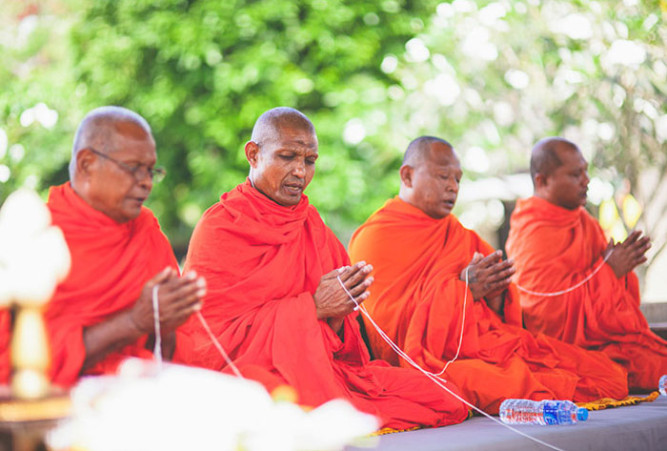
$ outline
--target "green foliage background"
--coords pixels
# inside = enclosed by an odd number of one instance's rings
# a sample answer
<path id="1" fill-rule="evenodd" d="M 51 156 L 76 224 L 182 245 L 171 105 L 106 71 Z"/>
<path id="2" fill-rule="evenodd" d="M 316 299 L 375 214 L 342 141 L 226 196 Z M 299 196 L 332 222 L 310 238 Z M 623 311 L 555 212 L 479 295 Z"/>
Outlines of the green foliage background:
<path id="1" fill-rule="evenodd" d="M 64 182 L 72 137 L 78 122 L 88 110 L 106 104 L 122 105 L 143 114 L 152 125 L 157 142 L 159 163 L 167 168 L 168 178 L 155 188 L 149 202 L 179 254 L 185 250 L 192 228 L 204 210 L 223 193 L 242 181 L 248 172 L 242 148 L 259 113 L 278 105 L 298 108 L 311 118 L 318 131 L 320 146 L 317 174 L 307 193 L 343 242 L 364 219 L 398 190 L 397 170 L 406 143 L 422 133 L 450 139 L 461 156 L 468 180 L 526 170 L 528 151 L 536 139 L 546 135 L 563 134 L 576 140 L 592 163 L 592 173 L 613 187 L 628 185 L 650 213 L 642 225 L 651 232 L 665 230 L 667 203 L 654 193 L 667 190 L 666 174 L 667 85 L 665 7 L 660 1 L 523 1 L 337 0 L 54 0 L 39 2 L 2 2 L 0 45 L 5 63 L 0 68 L 0 126 L 6 136 L 6 150 L 0 153 L 0 163 L 11 171 L 10 178 L 0 185 L 0 201 L 16 187 L 27 185 L 44 192 L 49 185 Z M 632 43 L 646 54 L 639 64 L 611 62 L 611 47 L 618 40 Z M 49 128 L 22 115 L 42 102 L 59 117 Z M 640 181 L 647 171 L 658 171 L 654 183 L 642 189 Z M 487 165 L 474 164 L 480 148 Z M 576 29 L 584 20 L 588 34 Z"/>

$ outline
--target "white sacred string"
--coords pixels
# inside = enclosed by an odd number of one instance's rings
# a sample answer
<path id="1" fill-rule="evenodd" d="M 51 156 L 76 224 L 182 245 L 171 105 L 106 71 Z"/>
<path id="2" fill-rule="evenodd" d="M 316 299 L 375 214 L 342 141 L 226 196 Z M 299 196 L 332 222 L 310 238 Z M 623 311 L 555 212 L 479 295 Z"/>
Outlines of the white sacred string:
<path id="1" fill-rule="evenodd" d="M 154 355 L 158 363 L 158 367 L 162 369 L 163 359 L 162 355 L 161 336 L 160 320 L 159 305 L 158 294 L 159 284 L 156 284 L 152 290 L 152 300 L 153 310 L 154 328 L 155 340 L 154 351 Z"/>
<path id="2" fill-rule="evenodd" d="M 237 377 L 242 378 L 244 377 L 242 375 L 236 366 L 230 358 L 211 330 L 209 326 L 200 311 L 197 311 L 196 314 L 200 322 L 209 336 L 214 345 L 229 366 Z"/>
<path id="3" fill-rule="evenodd" d="M 567 289 L 555 292 L 545 293 L 538 292 L 527 289 L 515 283 L 515 285 L 519 290 L 532 295 L 545 297 L 549 297 L 558 296 L 571 292 L 580 287 L 589 281 L 593 277 L 597 274 L 602 267 L 607 261 L 613 252 L 611 248 L 603 260 L 595 269 L 591 274 L 581 281 L 573 286 Z"/>
<path id="4" fill-rule="evenodd" d="M 158 292 L 159 285 L 154 285 L 152 292 L 152 298 L 154 322 L 155 343 L 154 350 L 154 355 L 160 368 L 162 368 L 163 359 L 162 355 L 159 307 Z M 196 311 L 196 315 L 216 348 L 237 377 L 244 378 L 230 358 L 211 330 L 200 311 Z"/>
<path id="5" fill-rule="evenodd" d="M 385 342 L 401 357 L 412 366 L 423 374 L 441 388 L 457 399 L 484 416 L 504 427 L 526 438 L 556 451 L 564 451 L 564 450 L 525 433 L 497 419 L 475 406 L 452 391 L 445 385 L 446 380 L 439 377 L 444 371 L 444 367 L 440 373 L 435 374 L 424 369 L 420 366 L 396 344 L 387 335 L 375 322 L 367 311 L 365 306 L 359 304 L 344 285 L 339 276 L 337 276 L 338 281 L 345 292 L 355 305 L 355 310 L 360 310 L 364 316 L 368 319 Z M 460 349 L 463 332 L 462 330 L 457 354 L 445 367 L 457 357 Z M 466 294 L 468 290 L 468 272 L 466 267 Z"/>

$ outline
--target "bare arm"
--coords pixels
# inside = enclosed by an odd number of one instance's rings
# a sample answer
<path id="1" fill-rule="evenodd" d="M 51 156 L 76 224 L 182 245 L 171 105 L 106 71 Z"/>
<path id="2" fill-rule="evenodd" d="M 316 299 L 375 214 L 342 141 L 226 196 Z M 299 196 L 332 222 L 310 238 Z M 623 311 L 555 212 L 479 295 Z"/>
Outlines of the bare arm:
<path id="1" fill-rule="evenodd" d="M 166 268 L 146 283 L 139 298 L 132 307 L 104 321 L 84 329 L 83 334 L 83 340 L 86 352 L 83 367 L 84 371 L 105 358 L 108 354 L 134 342 L 144 335 L 151 334 L 154 328 L 152 297 L 153 286 L 159 285 L 158 293 L 161 331 L 163 340 L 163 352 L 165 356 L 172 356 L 175 345 L 174 330 L 181 324 L 194 312 L 201 308 L 201 299 L 205 293 L 205 281 L 201 278 L 197 278 L 196 274 L 192 272 L 183 277 L 179 277 L 177 271 L 172 268 Z"/>

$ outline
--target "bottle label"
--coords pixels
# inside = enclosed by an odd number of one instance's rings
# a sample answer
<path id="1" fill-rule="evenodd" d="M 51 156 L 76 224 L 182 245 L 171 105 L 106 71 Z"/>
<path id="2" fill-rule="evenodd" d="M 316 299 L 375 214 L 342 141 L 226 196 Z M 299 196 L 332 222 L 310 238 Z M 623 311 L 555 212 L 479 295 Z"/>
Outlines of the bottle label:
<path id="1" fill-rule="evenodd" d="M 562 407 L 558 401 L 545 401 L 543 411 L 543 416 L 544 420 L 547 425 L 557 425 L 562 423 L 562 419 L 560 418 L 559 411 Z"/>

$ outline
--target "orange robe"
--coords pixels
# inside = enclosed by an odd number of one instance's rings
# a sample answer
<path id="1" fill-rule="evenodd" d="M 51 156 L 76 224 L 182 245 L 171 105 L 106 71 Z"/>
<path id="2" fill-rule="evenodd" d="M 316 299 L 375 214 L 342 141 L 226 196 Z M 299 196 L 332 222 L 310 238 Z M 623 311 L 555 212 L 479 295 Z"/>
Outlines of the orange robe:
<path id="1" fill-rule="evenodd" d="M 8 309 L 0 309 L 0 384 L 8 384 L 9 382 L 11 368 L 10 355 L 11 331 L 11 315 Z"/>
<path id="2" fill-rule="evenodd" d="M 195 270 L 207 279 L 207 294 L 204 300 L 202 313 L 215 335 L 245 376 L 260 381 L 269 391 L 280 385 L 288 385 L 295 389 L 300 405 L 317 406 L 336 397 L 346 399 L 360 410 L 378 416 L 385 427 L 404 429 L 416 426 L 440 426 L 464 421 L 468 411 L 465 405 L 438 387 L 424 376 L 409 370 L 393 368 L 384 362 L 371 362 L 354 318 L 350 315 L 344 320 L 343 341 L 329 326 L 326 321 L 317 319 L 313 295 L 323 275 L 350 262 L 346 252 L 331 230 L 323 223 L 316 209 L 309 205 L 306 195 L 295 207 L 281 207 L 257 191 L 247 181 L 221 197 L 220 201 L 207 210 L 196 227 L 190 242 L 185 268 Z M 177 330 L 178 345 L 173 360 L 222 371 L 226 365 L 197 318 L 191 318 Z"/>
<path id="3" fill-rule="evenodd" d="M 607 241 L 599 224 L 583 208 L 568 210 L 554 205 L 540 198 L 534 197 L 518 202 L 511 218 L 511 227 L 507 247 L 508 254 L 515 260 L 517 283 L 524 288 L 541 293 L 561 291 L 577 284 L 599 267 L 599 271 L 583 286 L 561 296 L 547 297 L 520 293 L 526 327 L 530 330 L 543 333 L 583 347 L 602 351 L 627 369 L 630 389 L 647 390 L 656 389 L 660 376 L 667 373 L 667 342 L 651 332 L 645 319 L 639 308 L 640 298 L 637 276 L 632 272 L 618 279 L 609 265 L 603 263 L 602 253 L 607 248 Z"/>
<path id="4" fill-rule="evenodd" d="M 507 398 L 594 400 L 603 397 L 623 398 L 627 395 L 626 373 L 601 353 L 590 352 L 542 335 L 535 336 L 521 327 L 521 315 L 515 288 L 511 285 L 505 295 L 504 320 L 491 310 L 484 300 L 474 301 L 471 293 L 458 277 L 477 251 L 487 256 L 494 250 L 474 232 L 463 227 L 453 214 L 438 220 L 429 217 L 420 210 L 397 197 L 390 200 L 367 220 L 353 235 L 349 248 L 352 261 L 364 260 L 374 266 L 375 281 L 370 289 L 371 295 L 364 304 L 373 319 L 409 356 L 425 369 L 438 373 L 456 354 L 463 326 L 463 339 L 458 359 L 449 365 L 446 374 L 464 393 L 469 401 L 488 412 L 497 413 L 500 403 Z M 372 349 L 376 355 L 392 363 L 407 366 L 382 340 L 368 320 L 364 318 Z"/>
<path id="5" fill-rule="evenodd" d="M 81 373 L 85 355 L 83 339 L 83 329 L 98 323 L 132 306 L 138 298 L 145 283 L 167 266 L 177 267 L 176 260 L 169 243 L 150 210 L 144 207 L 137 218 L 126 223 L 120 224 L 91 207 L 72 190 L 70 183 L 50 188 L 47 205 L 52 213 L 53 224 L 62 229 L 71 254 L 72 265 L 69 275 L 58 287 L 45 313 L 52 355 L 51 373 L 54 383 L 67 386 L 75 383 Z M 145 348 L 147 336 L 142 336 L 138 341 L 108 355 L 101 361 L 85 372 L 85 374 L 101 374 L 113 372 L 121 361 L 128 356 L 151 358 L 153 354 Z"/>

